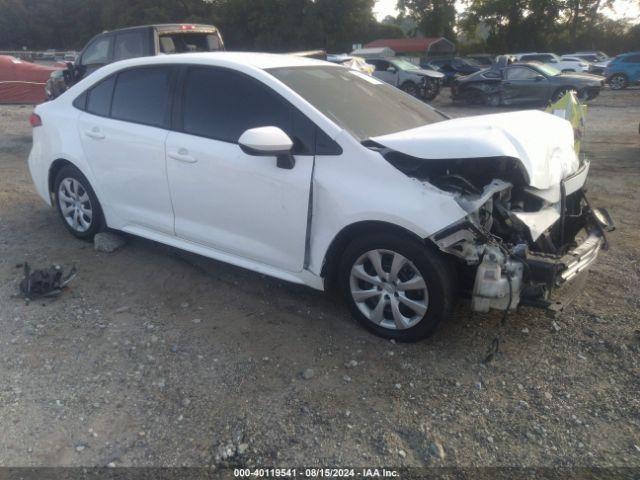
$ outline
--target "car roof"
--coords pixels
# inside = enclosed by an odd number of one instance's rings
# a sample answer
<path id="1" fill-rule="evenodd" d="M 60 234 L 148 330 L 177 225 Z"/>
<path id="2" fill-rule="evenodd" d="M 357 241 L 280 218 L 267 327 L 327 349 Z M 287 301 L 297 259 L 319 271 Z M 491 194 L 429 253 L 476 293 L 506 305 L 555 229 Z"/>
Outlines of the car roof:
<path id="1" fill-rule="evenodd" d="M 191 26 L 195 30 L 185 30 L 187 33 L 195 31 L 196 32 L 200 30 L 219 30 L 214 25 L 200 24 L 185 22 L 187 23 L 176 23 L 154 24 L 133 26 L 120 28 L 112 30 L 108 30 L 101 33 L 111 33 L 132 30 L 154 28 L 154 29 L 169 30 L 180 30 L 184 26 Z"/>
<path id="2" fill-rule="evenodd" d="M 176 55 L 165 55 L 136 58 L 113 63 L 107 67 L 114 66 L 114 70 L 124 67 L 151 65 L 181 64 L 190 63 L 216 66 L 245 67 L 250 67 L 263 70 L 272 68 L 314 66 L 337 66 L 329 62 L 294 55 L 250 52 L 221 52 L 209 52 L 187 53 Z"/>

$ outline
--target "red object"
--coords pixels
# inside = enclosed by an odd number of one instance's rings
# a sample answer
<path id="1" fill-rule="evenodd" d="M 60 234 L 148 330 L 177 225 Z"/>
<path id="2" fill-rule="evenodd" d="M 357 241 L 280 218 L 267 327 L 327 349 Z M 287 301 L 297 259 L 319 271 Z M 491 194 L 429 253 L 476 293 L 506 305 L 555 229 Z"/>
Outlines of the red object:
<path id="1" fill-rule="evenodd" d="M 31 126 L 34 127 L 34 128 L 42 125 L 42 121 L 40 116 L 34 113 L 33 112 L 30 116 L 29 121 Z"/>
<path id="2" fill-rule="evenodd" d="M 195 25 L 181 25 L 180 29 L 181 28 L 183 30 L 194 30 L 196 28 Z"/>
<path id="3" fill-rule="evenodd" d="M 390 39 L 381 39 L 375 40 L 365 45 L 364 48 L 376 48 L 387 47 L 393 50 L 397 53 L 405 53 L 414 52 L 425 53 L 433 43 L 437 42 L 443 39 L 442 37 L 432 37 L 428 38 L 412 38 Z"/>
<path id="4" fill-rule="evenodd" d="M 0 104 L 37 104 L 43 102 L 46 98 L 44 89 L 46 82 L 50 76 L 51 72 L 62 69 L 59 67 L 52 67 L 26 62 L 10 56 L 0 56 Z"/>

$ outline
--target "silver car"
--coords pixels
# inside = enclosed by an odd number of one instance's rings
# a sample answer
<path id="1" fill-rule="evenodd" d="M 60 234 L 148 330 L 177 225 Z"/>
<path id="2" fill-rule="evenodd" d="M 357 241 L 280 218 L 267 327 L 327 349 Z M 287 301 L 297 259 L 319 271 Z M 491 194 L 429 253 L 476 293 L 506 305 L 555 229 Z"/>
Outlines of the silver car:
<path id="1" fill-rule="evenodd" d="M 401 58 L 386 58 L 372 59 L 366 58 L 367 63 L 375 66 L 375 70 L 373 76 L 400 89 L 413 96 L 426 100 L 434 100 L 439 93 L 445 74 L 431 70 L 425 70 L 406 60 Z"/>

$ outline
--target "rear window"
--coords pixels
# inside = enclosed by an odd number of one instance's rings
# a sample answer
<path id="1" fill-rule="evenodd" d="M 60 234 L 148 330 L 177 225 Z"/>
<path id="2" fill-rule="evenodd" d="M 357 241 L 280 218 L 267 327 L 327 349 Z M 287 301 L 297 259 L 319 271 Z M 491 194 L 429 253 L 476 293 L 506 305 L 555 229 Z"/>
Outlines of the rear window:
<path id="1" fill-rule="evenodd" d="M 154 126 L 162 127 L 167 125 L 169 112 L 171 73 L 171 69 L 166 67 L 154 67 L 130 70 L 119 73 L 113 97 L 111 116 L 116 119 Z"/>
<path id="2" fill-rule="evenodd" d="M 108 116 L 109 114 L 113 89 L 115 77 L 109 77 L 109 78 L 101 82 L 90 90 L 87 95 L 86 106 L 87 112 L 97 115 L 104 116 Z"/>
<path id="3" fill-rule="evenodd" d="M 204 33 L 190 33 L 177 32 L 159 35 L 160 51 L 165 54 L 219 51 L 222 47 L 218 34 Z"/>

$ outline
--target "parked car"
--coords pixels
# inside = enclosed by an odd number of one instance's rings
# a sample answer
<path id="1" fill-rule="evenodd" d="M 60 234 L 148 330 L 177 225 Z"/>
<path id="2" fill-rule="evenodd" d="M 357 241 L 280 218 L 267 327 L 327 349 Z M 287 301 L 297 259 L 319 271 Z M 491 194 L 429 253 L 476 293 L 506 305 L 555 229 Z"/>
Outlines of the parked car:
<path id="1" fill-rule="evenodd" d="M 548 65 L 536 62 L 518 63 L 509 63 L 508 57 L 501 57 L 493 68 L 485 70 L 469 76 L 457 79 L 451 87 L 453 100 L 462 100 L 472 104 L 486 104 L 491 106 L 527 104 L 544 104 L 557 101 L 569 91 L 575 91 L 581 100 L 589 100 L 598 96 L 604 84 L 604 77 L 587 74 L 565 74 Z"/>
<path id="2" fill-rule="evenodd" d="M 629 85 L 637 83 L 640 79 L 640 52 L 630 52 L 618 56 L 611 60 L 605 69 L 604 74 L 609 84 L 613 90 L 626 89 Z"/>
<path id="3" fill-rule="evenodd" d="M 567 63 L 572 65 L 572 68 L 567 69 L 567 67 L 561 70 L 566 73 L 575 72 L 584 72 L 593 73 L 593 63 L 586 60 L 582 58 L 577 56 L 568 55 L 564 55 L 560 57 L 561 63 Z"/>
<path id="4" fill-rule="evenodd" d="M 521 53 L 513 55 L 517 61 L 524 62 L 538 62 L 546 64 L 564 73 L 575 72 L 588 72 L 589 68 L 589 63 L 572 60 L 569 61 L 563 60 L 557 55 L 553 53 Z"/>
<path id="5" fill-rule="evenodd" d="M 404 59 L 390 57 L 392 58 L 367 58 L 366 62 L 374 67 L 373 76 L 400 89 L 413 96 L 426 100 L 432 100 L 436 98 L 440 90 L 442 82 L 444 78 L 444 74 L 431 70 L 425 70 Z"/>
<path id="6" fill-rule="evenodd" d="M 444 85 L 449 86 L 455 77 L 467 75 L 480 71 L 484 68 L 482 66 L 473 60 L 456 57 L 451 58 L 423 58 L 421 61 L 421 67 L 427 69 L 432 69 L 440 72 L 445 75 Z"/>
<path id="7" fill-rule="evenodd" d="M 374 77 L 327 62 L 285 55 L 222 52 L 138 58 L 105 66 L 52 101 L 37 106 L 31 118 L 34 143 L 27 163 L 39 195 L 57 210 L 66 229 L 79 239 L 90 239 L 105 226 L 313 288 L 340 290 L 358 321 L 377 335 L 404 341 L 422 339 L 450 314 L 457 294 L 469 292 L 474 310 L 512 310 L 521 305 L 550 306 L 566 285 L 583 276 L 605 243 L 604 228 L 613 228 L 605 211 L 593 210 L 585 200 L 583 188 L 590 165 L 573 150 L 574 134 L 570 122 L 537 110 L 453 119 Z"/>
<path id="8" fill-rule="evenodd" d="M 327 56 L 326 60 L 330 62 L 338 64 L 367 74 L 372 75 L 375 70 L 375 66 L 371 64 L 366 62 L 365 58 L 344 54 L 331 54 Z"/>
<path id="9" fill-rule="evenodd" d="M 569 55 L 577 56 L 583 58 L 588 61 L 593 62 L 604 62 L 610 60 L 610 57 L 605 53 L 601 51 L 580 51 Z"/>
<path id="10" fill-rule="evenodd" d="M 68 63 L 66 70 L 61 70 L 52 74 L 45 88 L 46 94 L 49 99 L 55 98 L 72 85 L 101 67 L 113 62 L 126 59 L 152 55 L 224 50 L 224 45 L 222 37 L 218 29 L 210 25 L 178 24 L 163 24 L 132 27 L 102 33 L 91 39 L 78 56 L 77 61 Z"/>
<path id="11" fill-rule="evenodd" d="M 577 57 L 589 63 L 588 73 L 599 75 L 604 75 L 604 71 L 610 59 L 604 52 L 598 51 L 584 51 L 565 55 L 566 56 Z"/>

